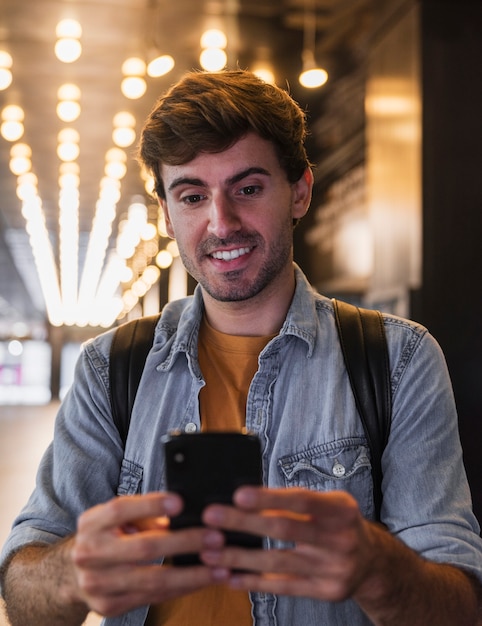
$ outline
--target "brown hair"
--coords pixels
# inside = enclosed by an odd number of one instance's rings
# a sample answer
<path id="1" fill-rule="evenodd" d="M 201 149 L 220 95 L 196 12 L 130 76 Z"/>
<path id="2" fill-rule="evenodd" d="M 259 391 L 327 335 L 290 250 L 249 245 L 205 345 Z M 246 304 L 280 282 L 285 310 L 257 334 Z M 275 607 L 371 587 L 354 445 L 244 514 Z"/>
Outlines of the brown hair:
<path id="1" fill-rule="evenodd" d="M 159 171 L 160 163 L 175 165 L 187 163 L 202 152 L 213 153 L 225 150 L 250 131 L 273 143 L 281 165 L 290 183 L 298 181 L 309 164 L 304 143 L 307 134 L 305 113 L 284 89 L 266 83 L 248 71 L 237 70 L 214 73 L 195 71 L 187 73 L 182 79 L 159 98 L 145 123 L 141 136 L 138 153 L 139 160 L 154 176 L 156 194 L 163 199 L 165 193 Z"/>

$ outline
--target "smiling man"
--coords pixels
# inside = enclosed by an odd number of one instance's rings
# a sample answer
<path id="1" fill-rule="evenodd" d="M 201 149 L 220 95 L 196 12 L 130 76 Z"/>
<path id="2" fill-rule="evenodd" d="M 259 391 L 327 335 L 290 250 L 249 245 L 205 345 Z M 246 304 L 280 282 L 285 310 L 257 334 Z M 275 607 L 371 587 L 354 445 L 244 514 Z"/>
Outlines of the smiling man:
<path id="1" fill-rule="evenodd" d="M 184 266 L 199 283 L 193 296 L 168 304 L 161 314 L 139 387 L 125 447 L 112 420 L 108 371 L 112 330 L 86 345 L 78 361 L 75 380 L 59 412 L 54 440 L 40 465 L 36 489 L 15 524 L 3 552 L 3 591 L 12 625 L 80 625 L 91 608 L 106 616 L 105 625 L 316 626 L 428 626 L 475 626 L 479 621 L 482 545 L 464 470 L 452 390 L 442 352 L 427 329 L 411 321 L 384 314 L 390 362 L 393 421 L 383 460 L 383 501 L 380 524 L 375 521 L 369 449 L 346 372 L 331 300 L 314 292 L 300 268 L 293 263 L 293 227 L 308 209 L 314 180 L 304 145 L 306 130 L 304 113 L 285 90 L 266 84 L 247 71 L 189 73 L 160 98 L 146 122 L 140 142 L 139 159 L 151 171 L 169 235 L 177 240 Z M 240 487 L 231 506 L 212 504 L 203 509 L 204 527 L 171 530 L 167 519 L 180 513 L 184 504 L 179 496 L 166 491 L 163 438 L 172 431 L 246 430 L 258 435 L 262 447 L 263 487 Z M 245 549 L 225 544 L 225 531 L 249 532 L 264 538 L 264 549 Z M 182 567 L 172 566 L 172 556 L 199 553 L 201 564 Z"/>

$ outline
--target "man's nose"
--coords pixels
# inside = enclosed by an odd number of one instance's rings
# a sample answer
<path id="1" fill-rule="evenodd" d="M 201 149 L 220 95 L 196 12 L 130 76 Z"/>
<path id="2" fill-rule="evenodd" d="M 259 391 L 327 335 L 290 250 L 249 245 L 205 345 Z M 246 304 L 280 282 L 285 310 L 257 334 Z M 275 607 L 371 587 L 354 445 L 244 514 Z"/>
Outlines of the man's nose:
<path id="1" fill-rule="evenodd" d="M 232 201 L 223 194 L 213 196 L 210 208 L 208 231 L 220 238 L 224 238 L 233 232 L 239 230 L 241 226 L 238 212 Z"/>

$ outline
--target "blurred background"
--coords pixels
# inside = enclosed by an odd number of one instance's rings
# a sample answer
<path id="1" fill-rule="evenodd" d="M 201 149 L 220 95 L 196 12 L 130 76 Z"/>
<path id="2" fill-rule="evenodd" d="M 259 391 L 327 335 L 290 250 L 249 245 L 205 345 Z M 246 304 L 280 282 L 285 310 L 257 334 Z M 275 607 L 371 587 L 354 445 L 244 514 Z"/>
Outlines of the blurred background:
<path id="1" fill-rule="evenodd" d="M 113 0 L 0 0 L 0 445 L 0 490 L 3 522 L 15 486 L 14 460 L 24 468 L 24 458 L 11 452 L 25 449 L 27 439 L 40 450 L 48 438 L 57 403 L 71 383 L 73 366 L 82 342 L 110 327 L 137 316 L 157 311 L 169 300 L 193 291 L 194 285 L 181 266 L 174 241 L 167 240 L 148 177 L 139 169 L 134 156 L 141 125 L 159 95 L 189 69 L 247 68 L 289 90 L 306 110 L 310 126 L 309 155 L 316 168 L 313 208 L 295 232 L 295 257 L 319 292 L 416 319 L 429 327 L 446 353 L 458 405 L 462 440 L 477 514 L 482 519 L 482 463 L 479 451 L 482 432 L 482 352 L 480 276 L 482 267 L 482 198 L 480 168 L 482 81 L 478 59 L 482 58 L 482 2 L 475 0 Z M 32 467 L 29 480 L 19 482 L 16 492 L 24 498 L 33 484 Z M 36 460 L 38 453 L 29 447 L 28 458 Z"/>

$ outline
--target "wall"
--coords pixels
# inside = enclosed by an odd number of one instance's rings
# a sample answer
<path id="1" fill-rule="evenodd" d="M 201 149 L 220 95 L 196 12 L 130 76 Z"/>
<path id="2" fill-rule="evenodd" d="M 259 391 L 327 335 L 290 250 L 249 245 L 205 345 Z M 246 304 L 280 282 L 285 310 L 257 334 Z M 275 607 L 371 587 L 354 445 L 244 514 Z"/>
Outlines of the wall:
<path id="1" fill-rule="evenodd" d="M 423 282 L 419 305 L 413 309 L 419 319 L 429 327 L 444 349 L 452 378 L 459 412 L 460 428 L 466 464 L 473 495 L 476 514 L 482 522 L 482 304 L 481 285 L 482 263 L 482 166 L 481 151 L 482 129 L 482 80 L 480 66 L 482 55 L 482 2 L 460 0 L 456 3 L 440 0 L 423 0 L 421 13 L 423 97 Z"/>

